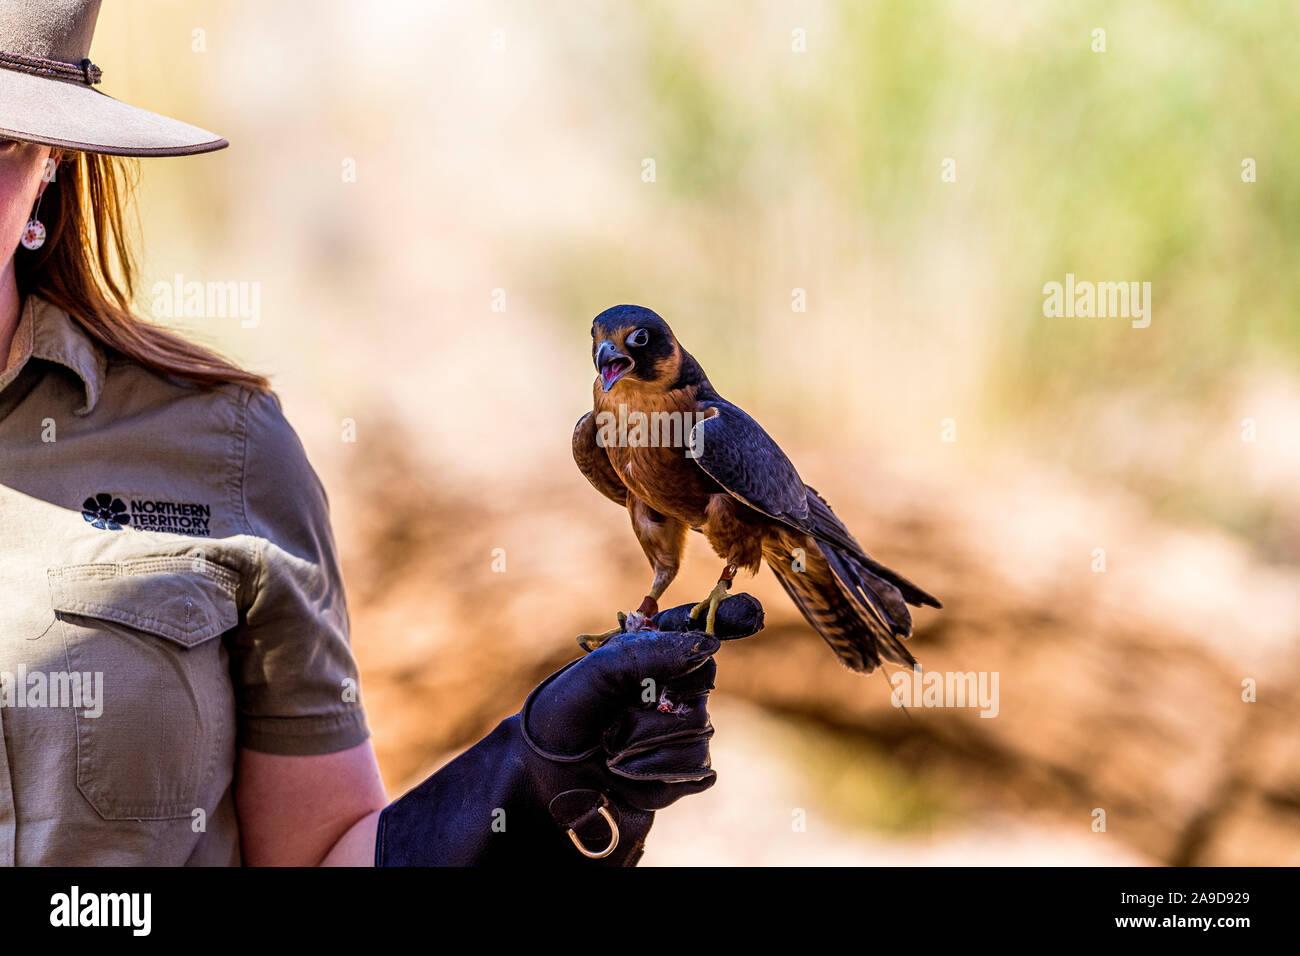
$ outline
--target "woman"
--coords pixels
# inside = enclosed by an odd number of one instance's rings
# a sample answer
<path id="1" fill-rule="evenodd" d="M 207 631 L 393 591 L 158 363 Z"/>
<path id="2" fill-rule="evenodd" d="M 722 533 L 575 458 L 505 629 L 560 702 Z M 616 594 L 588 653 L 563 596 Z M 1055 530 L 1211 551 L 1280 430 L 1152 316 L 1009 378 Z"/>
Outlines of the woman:
<path id="1" fill-rule="evenodd" d="M 98 0 L 0 0 L 0 527 L 0 670 L 4 676 L 0 762 L 0 862 L 15 864 L 384 864 L 636 861 L 655 809 L 712 784 L 705 699 L 712 684 L 714 639 L 685 632 L 681 608 L 659 615 L 663 633 L 626 634 L 543 682 L 520 712 L 451 764 L 388 808 L 359 697 L 345 601 L 322 488 L 265 380 L 132 315 L 133 265 L 123 228 L 127 201 L 118 156 L 172 156 L 220 150 L 227 142 L 214 134 L 110 99 L 94 90 L 100 72 L 88 58 Z M 739 597 L 723 615 L 720 633 L 741 636 L 761 627 L 758 606 Z"/>

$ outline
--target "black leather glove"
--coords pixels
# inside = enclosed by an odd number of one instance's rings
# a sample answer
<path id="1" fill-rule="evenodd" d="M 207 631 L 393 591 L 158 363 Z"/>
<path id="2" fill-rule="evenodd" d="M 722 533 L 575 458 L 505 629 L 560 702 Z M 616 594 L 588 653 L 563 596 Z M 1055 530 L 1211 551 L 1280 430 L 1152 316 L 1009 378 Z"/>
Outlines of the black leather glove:
<path id="1" fill-rule="evenodd" d="M 376 865 L 634 865 L 640 858 L 656 810 L 713 785 L 716 775 L 709 763 L 708 744 L 713 732 L 706 706 L 717 668 L 712 656 L 722 640 L 751 636 L 763 627 L 762 606 L 748 594 L 729 596 L 719 605 L 714 638 L 699 631 L 685 631 L 690 604 L 664 611 L 653 618 L 658 629 L 617 634 L 602 646 L 551 675 L 530 694 L 520 713 L 504 720 L 488 736 L 384 810 L 378 824 Z"/>

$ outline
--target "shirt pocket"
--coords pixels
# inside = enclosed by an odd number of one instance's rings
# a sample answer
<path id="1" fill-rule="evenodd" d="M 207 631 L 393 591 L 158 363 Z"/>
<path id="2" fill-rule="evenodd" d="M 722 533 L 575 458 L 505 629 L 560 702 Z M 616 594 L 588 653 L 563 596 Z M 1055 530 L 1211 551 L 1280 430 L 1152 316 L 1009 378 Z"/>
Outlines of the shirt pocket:
<path id="1" fill-rule="evenodd" d="M 202 802 L 214 773 L 224 765 L 228 774 L 234 760 L 235 706 L 226 651 L 219 636 L 237 625 L 237 574 L 218 564 L 185 555 L 54 567 L 47 570 L 54 612 L 61 623 L 70 672 L 102 676 L 102 712 L 90 717 L 84 708 L 74 708 L 77 739 L 76 786 L 103 819 L 164 820 L 191 816 L 196 809 L 214 810 Z"/>

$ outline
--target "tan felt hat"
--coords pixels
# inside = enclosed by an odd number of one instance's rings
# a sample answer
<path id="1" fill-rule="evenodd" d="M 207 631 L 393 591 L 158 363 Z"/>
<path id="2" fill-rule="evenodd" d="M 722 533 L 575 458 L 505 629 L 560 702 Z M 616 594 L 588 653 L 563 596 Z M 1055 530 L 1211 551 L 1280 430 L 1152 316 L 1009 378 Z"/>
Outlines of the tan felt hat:
<path id="1" fill-rule="evenodd" d="M 168 156 L 207 152 L 228 146 L 227 141 L 212 132 L 120 102 L 94 89 L 102 74 L 88 57 L 101 0 L 0 0 L 0 137 L 80 151 L 123 156 Z"/>

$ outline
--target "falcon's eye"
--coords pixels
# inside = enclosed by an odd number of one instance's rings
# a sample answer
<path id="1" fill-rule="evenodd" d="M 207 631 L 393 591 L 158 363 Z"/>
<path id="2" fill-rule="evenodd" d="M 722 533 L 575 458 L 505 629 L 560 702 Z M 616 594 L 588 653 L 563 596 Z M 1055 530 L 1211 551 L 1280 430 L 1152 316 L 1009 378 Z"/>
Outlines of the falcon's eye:
<path id="1" fill-rule="evenodd" d="M 640 347 L 646 345 L 649 338 L 649 334 L 647 330 L 643 328 L 633 331 L 626 339 L 626 345 L 630 347 Z"/>

